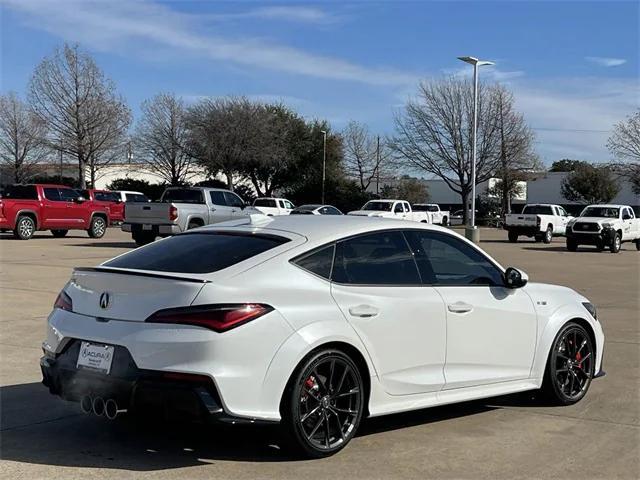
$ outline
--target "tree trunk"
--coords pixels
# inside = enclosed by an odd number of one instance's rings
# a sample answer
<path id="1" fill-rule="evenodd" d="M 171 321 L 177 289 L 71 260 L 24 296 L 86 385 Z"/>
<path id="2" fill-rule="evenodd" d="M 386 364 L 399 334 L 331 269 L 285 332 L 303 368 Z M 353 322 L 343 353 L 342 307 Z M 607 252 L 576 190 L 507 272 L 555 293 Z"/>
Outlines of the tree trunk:
<path id="1" fill-rule="evenodd" d="M 465 189 L 463 189 L 461 193 L 462 202 L 463 210 L 463 225 L 467 226 L 470 219 L 469 216 L 469 204 L 468 206 L 469 198 L 469 191 Z"/>
<path id="2" fill-rule="evenodd" d="M 86 189 L 86 177 L 85 179 L 86 164 L 82 155 L 78 155 L 78 185 L 80 189 Z"/>
<path id="3" fill-rule="evenodd" d="M 233 181 L 233 174 L 230 172 L 225 172 L 225 175 L 227 179 L 227 185 L 228 189 L 232 191 L 234 190 Z"/>

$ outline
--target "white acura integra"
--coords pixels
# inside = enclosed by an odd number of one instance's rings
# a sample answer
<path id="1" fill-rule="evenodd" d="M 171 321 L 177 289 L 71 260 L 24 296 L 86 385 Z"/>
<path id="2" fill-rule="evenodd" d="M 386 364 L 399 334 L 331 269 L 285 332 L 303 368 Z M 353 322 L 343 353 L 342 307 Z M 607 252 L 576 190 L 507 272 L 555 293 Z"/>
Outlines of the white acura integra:
<path id="1" fill-rule="evenodd" d="M 528 282 L 525 273 L 513 268 L 505 268 L 467 240 L 445 228 L 411 222 L 392 222 L 368 217 L 254 216 L 246 219 L 196 229 L 124 254 L 95 268 L 78 268 L 59 296 L 50 317 L 41 365 L 45 383 L 54 394 L 80 403 L 84 411 L 113 418 L 120 412 L 158 411 L 222 421 L 281 422 L 292 443 L 308 456 L 323 457 L 342 449 L 355 434 L 362 418 L 516 392 L 539 389 L 558 404 L 573 404 L 585 395 L 592 379 L 600 376 L 604 337 L 594 306 L 570 288 Z"/>

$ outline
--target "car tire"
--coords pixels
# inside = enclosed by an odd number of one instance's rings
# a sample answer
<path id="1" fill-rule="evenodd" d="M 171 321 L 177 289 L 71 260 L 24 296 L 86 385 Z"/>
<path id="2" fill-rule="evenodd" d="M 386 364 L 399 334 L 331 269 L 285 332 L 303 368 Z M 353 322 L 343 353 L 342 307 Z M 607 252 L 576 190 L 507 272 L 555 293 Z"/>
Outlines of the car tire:
<path id="1" fill-rule="evenodd" d="M 200 223 L 196 222 L 189 222 L 187 228 L 187 230 L 189 230 L 203 226 Z"/>
<path id="2" fill-rule="evenodd" d="M 581 400 L 586 394 L 594 375 L 596 355 L 595 347 L 589 334 L 584 327 L 574 322 L 568 322 L 557 334 L 553 342 L 549 353 L 541 391 L 546 400 L 557 405 L 571 405 Z"/>
<path id="3" fill-rule="evenodd" d="M 134 241 L 138 247 L 146 245 L 151 243 L 155 240 L 156 236 L 152 233 L 140 233 L 138 234 L 133 234 L 132 237 Z"/>
<path id="4" fill-rule="evenodd" d="M 508 239 L 510 243 L 516 243 L 518 240 L 518 234 L 514 232 L 510 231 L 508 233 Z"/>
<path id="5" fill-rule="evenodd" d="M 311 353 L 299 366 L 292 376 L 283 395 L 281 406 L 282 425 L 285 437 L 285 445 L 297 453 L 307 458 L 320 458 L 332 455 L 344 448 L 354 436 L 362 418 L 365 406 L 365 398 L 364 381 L 358 368 L 351 358 L 342 351 L 334 349 L 325 349 Z"/>
<path id="6" fill-rule="evenodd" d="M 53 237 L 58 238 L 62 238 L 66 236 L 68 232 L 68 230 L 62 229 L 54 229 L 56 230 L 51 230 Z"/>
<path id="7" fill-rule="evenodd" d="M 448 226 L 449 222 L 448 224 L 448 219 L 445 215 L 445 217 L 443 217 L 442 222 L 442 226 Z"/>
<path id="8" fill-rule="evenodd" d="M 568 238 L 567 238 L 566 243 L 566 247 L 568 251 L 572 252 L 576 252 L 578 248 L 578 244 L 574 239 Z"/>
<path id="9" fill-rule="evenodd" d="M 597 251 L 600 252 L 601 252 L 604 250 L 605 246 L 604 242 L 600 241 L 597 241 L 595 246 Z"/>
<path id="10" fill-rule="evenodd" d="M 91 220 L 90 227 L 87 231 L 90 238 L 102 238 L 106 232 L 107 224 L 106 220 L 101 216 L 94 216 Z"/>
<path id="11" fill-rule="evenodd" d="M 548 226 L 543 237 L 543 241 L 545 244 L 549 244 L 552 242 L 553 238 L 553 230 L 552 226 Z"/>
<path id="12" fill-rule="evenodd" d="M 640 251 L 640 239 L 635 241 L 635 245 L 637 250 Z"/>
<path id="13" fill-rule="evenodd" d="M 622 242 L 620 233 L 616 233 L 613 238 L 610 245 L 610 249 L 611 253 L 617 253 L 620 251 Z"/>
<path id="14" fill-rule="evenodd" d="M 31 238 L 34 234 L 36 230 L 36 225 L 34 219 L 30 216 L 26 215 L 22 215 L 18 217 L 14 231 L 14 237 L 21 240 L 27 240 Z"/>

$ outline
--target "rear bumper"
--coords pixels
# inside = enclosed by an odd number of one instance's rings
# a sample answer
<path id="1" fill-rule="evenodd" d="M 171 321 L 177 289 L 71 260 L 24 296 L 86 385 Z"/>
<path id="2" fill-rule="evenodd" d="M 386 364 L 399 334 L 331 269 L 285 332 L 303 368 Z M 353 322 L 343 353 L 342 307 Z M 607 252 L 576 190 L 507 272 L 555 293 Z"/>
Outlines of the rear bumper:
<path id="1" fill-rule="evenodd" d="M 111 372 L 107 375 L 103 373 L 75 367 L 82 340 L 72 339 L 61 353 L 55 356 L 48 352 L 39 360 L 43 378 L 42 383 L 49 389 L 50 393 L 69 401 L 79 402 L 84 396 L 101 397 L 105 400 L 114 399 L 120 407 L 134 414 L 147 415 L 158 415 L 170 419 L 217 423 L 278 423 L 273 421 L 234 416 L 225 411 L 222 400 L 212 379 L 204 375 L 195 375 L 139 369 L 126 348 L 116 345 Z"/>
<path id="2" fill-rule="evenodd" d="M 530 237 L 541 234 L 543 233 L 538 226 L 524 226 L 504 225 L 504 229 L 510 232 L 514 232 L 518 235 L 528 236 Z"/>
<path id="3" fill-rule="evenodd" d="M 173 224 L 162 224 L 158 225 L 154 224 L 150 225 L 150 229 L 144 229 L 144 224 L 123 222 L 121 228 L 122 231 L 134 234 L 155 234 L 155 236 L 168 236 L 177 234 L 183 232 L 179 225 Z"/>

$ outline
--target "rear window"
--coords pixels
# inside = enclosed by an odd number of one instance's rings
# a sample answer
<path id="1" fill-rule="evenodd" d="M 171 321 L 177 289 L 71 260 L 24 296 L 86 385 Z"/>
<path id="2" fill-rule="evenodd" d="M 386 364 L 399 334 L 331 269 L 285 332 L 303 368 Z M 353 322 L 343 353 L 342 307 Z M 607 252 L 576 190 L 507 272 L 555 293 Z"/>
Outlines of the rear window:
<path id="1" fill-rule="evenodd" d="M 552 210 L 551 206 L 537 205 L 533 205 L 531 206 L 527 206 L 523 209 L 522 213 L 525 214 L 533 214 L 548 215 L 552 215 L 554 214 Z"/>
<path id="2" fill-rule="evenodd" d="M 430 212 L 438 212 L 439 210 L 437 206 L 420 204 L 416 204 L 418 205 L 413 205 L 413 211 Z"/>
<path id="3" fill-rule="evenodd" d="M 143 194 L 127 193 L 125 194 L 126 202 L 135 203 L 144 203 L 149 202 L 149 199 Z"/>
<path id="4" fill-rule="evenodd" d="M 10 199 L 16 199 L 37 200 L 38 198 L 36 187 L 32 185 L 14 185 L 10 186 L 7 186 L 2 195 L 3 198 Z"/>
<path id="5" fill-rule="evenodd" d="M 188 203 L 196 204 L 200 204 L 204 203 L 204 199 L 202 193 L 202 191 L 194 189 L 169 189 L 164 193 L 163 198 L 163 202 Z"/>
<path id="6" fill-rule="evenodd" d="M 103 265 L 108 267 L 123 268 L 163 272 L 190 273 L 198 274 L 215 272 L 224 269 L 290 241 L 289 239 L 277 236 L 253 234 L 223 233 L 189 233 L 178 235 L 149 245 L 144 248 L 134 250 Z"/>
<path id="7" fill-rule="evenodd" d="M 265 207 L 276 208 L 276 203 L 275 199 L 269 199 L 266 198 L 262 199 L 256 199 L 254 202 L 254 206 L 261 207 Z"/>

